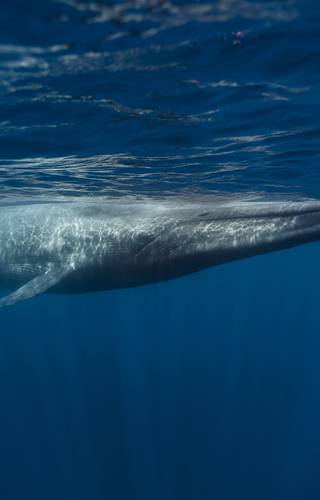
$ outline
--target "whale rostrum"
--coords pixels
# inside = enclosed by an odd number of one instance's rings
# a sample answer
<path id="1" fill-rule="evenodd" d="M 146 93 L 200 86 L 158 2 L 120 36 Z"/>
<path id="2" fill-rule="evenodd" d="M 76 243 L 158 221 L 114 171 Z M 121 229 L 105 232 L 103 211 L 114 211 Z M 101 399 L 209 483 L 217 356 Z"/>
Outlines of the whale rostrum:
<path id="1" fill-rule="evenodd" d="M 201 198 L 186 200 L 170 198 L 161 200 L 102 200 L 93 202 L 81 201 L 24 204 L 0 206 L 0 288 L 16 290 L 0 300 L 0 306 L 13 304 L 44 292 L 61 293 L 82 293 L 138 286 L 175 278 L 223 263 L 320 240 L 320 201 L 270 201 L 228 201 L 220 202 Z"/>

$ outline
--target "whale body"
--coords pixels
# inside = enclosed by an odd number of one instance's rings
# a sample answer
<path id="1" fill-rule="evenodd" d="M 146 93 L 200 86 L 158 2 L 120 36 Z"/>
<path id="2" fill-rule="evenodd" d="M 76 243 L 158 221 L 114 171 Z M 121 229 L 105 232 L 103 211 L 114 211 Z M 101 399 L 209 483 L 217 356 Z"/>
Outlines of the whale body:
<path id="1" fill-rule="evenodd" d="M 41 203 L 0 206 L 0 287 L 15 290 L 0 300 L 0 306 L 9 305 L 30 298 L 43 292 L 62 293 L 82 293 L 138 286 L 180 277 L 215 265 L 320 240 L 320 201 L 277 202 L 235 201 L 216 202 L 209 199 L 185 201 L 171 198 L 164 200 L 115 200 L 92 202 Z"/>

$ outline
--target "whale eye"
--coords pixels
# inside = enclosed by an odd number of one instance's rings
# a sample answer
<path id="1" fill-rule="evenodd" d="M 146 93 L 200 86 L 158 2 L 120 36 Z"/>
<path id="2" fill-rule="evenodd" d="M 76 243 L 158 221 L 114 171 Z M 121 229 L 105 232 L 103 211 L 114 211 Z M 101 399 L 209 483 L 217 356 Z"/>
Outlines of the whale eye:
<path id="1" fill-rule="evenodd" d="M 204 212 L 200 214 L 199 213 L 199 217 L 205 217 L 209 216 L 209 212 Z"/>

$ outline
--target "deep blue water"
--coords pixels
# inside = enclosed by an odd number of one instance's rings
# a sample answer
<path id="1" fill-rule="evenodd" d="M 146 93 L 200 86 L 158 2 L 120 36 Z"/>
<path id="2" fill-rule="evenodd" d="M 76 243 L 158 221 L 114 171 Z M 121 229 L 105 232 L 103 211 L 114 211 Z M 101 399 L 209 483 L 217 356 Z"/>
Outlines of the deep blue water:
<path id="1" fill-rule="evenodd" d="M 307 246 L 218 267 L 175 281 L 129 290 L 79 296 L 42 296 L 0 311 L 0 500 L 103 500 L 239 500 L 319 500 L 320 422 L 319 243 Z M 255 1 L 251 0 L 189 1 L 133 0 L 114 2 L 0 0 L 0 198 L 6 200 L 67 198 L 134 195 L 242 195 L 266 198 L 320 197 L 319 143 L 320 77 L 320 7 L 312 0 Z"/>

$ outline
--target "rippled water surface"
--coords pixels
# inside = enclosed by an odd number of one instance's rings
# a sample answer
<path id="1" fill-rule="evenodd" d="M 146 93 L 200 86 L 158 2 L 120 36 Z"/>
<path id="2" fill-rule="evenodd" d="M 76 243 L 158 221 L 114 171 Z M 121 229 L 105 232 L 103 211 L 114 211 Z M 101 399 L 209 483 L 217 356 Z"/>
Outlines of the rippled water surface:
<path id="1" fill-rule="evenodd" d="M 319 109 L 320 9 L 308 0 L 257 1 L 249 0 L 185 1 L 139 0 L 111 2 L 80 2 L 76 0 L 33 2 L 3 0 L 1 5 L 0 34 L 0 196 L 53 196 L 108 195 L 191 192 L 267 192 L 319 196 Z"/>

